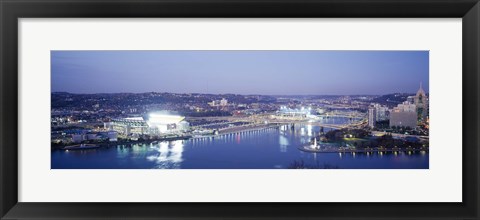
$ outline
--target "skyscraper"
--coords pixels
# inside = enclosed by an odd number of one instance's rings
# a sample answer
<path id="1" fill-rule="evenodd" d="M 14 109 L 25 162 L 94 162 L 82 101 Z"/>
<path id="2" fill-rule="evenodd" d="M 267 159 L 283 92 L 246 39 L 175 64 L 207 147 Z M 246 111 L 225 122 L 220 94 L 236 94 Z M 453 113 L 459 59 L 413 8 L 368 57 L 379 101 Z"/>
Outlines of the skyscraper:
<path id="1" fill-rule="evenodd" d="M 389 110 L 388 107 L 380 105 L 381 104 L 374 103 L 373 106 L 375 108 L 375 112 L 376 116 L 375 119 L 377 122 L 380 121 L 388 120 L 388 114 Z"/>
<path id="2" fill-rule="evenodd" d="M 370 128 L 374 128 L 375 127 L 376 119 L 376 110 L 375 106 L 370 106 L 368 110 L 368 125 Z"/>
<path id="3" fill-rule="evenodd" d="M 414 99 L 414 103 L 416 107 L 417 117 L 417 123 L 420 123 L 425 121 L 427 116 L 428 110 L 428 102 L 426 94 L 422 87 L 422 83 L 420 83 L 420 87 L 416 94 L 415 98 Z"/>

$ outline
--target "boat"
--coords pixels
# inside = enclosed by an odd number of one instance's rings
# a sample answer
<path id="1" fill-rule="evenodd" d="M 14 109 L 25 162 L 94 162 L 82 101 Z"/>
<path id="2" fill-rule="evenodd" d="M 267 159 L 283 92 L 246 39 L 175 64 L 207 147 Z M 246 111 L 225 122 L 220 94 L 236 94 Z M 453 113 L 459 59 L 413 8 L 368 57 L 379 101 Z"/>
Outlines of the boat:
<path id="1" fill-rule="evenodd" d="M 100 147 L 99 145 L 91 144 L 80 144 L 76 145 L 73 145 L 67 146 L 61 149 L 66 150 L 80 150 L 95 149 Z"/>

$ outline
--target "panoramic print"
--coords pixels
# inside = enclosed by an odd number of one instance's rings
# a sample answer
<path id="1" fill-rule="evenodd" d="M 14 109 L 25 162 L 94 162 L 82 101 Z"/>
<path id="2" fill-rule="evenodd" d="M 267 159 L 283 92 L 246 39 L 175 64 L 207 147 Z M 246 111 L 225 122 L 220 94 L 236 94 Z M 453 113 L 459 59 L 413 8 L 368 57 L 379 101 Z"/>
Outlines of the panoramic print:
<path id="1" fill-rule="evenodd" d="M 192 51 L 182 50 L 160 51 L 51 51 L 51 169 L 429 169 L 429 51 L 331 51 L 309 50 L 288 51 L 278 50 L 206 50 Z"/>

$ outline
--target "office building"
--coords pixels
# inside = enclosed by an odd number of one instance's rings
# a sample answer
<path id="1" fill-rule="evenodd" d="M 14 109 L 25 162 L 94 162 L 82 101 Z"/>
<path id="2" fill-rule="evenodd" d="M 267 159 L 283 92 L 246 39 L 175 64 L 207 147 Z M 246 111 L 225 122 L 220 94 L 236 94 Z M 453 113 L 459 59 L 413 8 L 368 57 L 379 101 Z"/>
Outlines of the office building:
<path id="1" fill-rule="evenodd" d="M 414 99 L 414 103 L 416 107 L 417 117 L 417 123 L 421 123 L 426 121 L 428 113 L 428 99 L 425 92 L 422 87 L 422 85 L 420 82 L 420 87 L 416 94 Z"/>
<path id="2" fill-rule="evenodd" d="M 389 119 L 389 111 L 388 107 L 375 103 L 373 106 L 375 109 L 376 116 L 375 118 L 377 122 L 380 121 L 384 121 Z"/>
<path id="3" fill-rule="evenodd" d="M 390 113 L 390 127 L 396 126 L 405 127 L 415 128 L 417 125 L 417 116 L 416 105 L 412 104 L 407 101 L 406 101 L 401 104 L 400 104 L 396 107 L 394 107 L 392 111 Z"/>
<path id="4" fill-rule="evenodd" d="M 368 125 L 370 128 L 374 128 L 375 126 L 376 120 L 377 122 L 377 117 L 376 110 L 375 106 L 369 106 L 368 111 Z"/>

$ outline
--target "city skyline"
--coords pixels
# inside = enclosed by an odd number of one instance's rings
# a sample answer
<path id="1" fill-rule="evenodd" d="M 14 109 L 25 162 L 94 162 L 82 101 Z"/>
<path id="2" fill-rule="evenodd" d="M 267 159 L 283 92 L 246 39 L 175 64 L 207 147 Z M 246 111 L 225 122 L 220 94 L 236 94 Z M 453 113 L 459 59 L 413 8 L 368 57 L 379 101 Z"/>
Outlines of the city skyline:
<path id="1" fill-rule="evenodd" d="M 245 51 L 51 51 L 51 113 L 50 117 L 51 169 L 429 169 L 429 130 L 430 126 L 429 83 L 429 51 Z"/>
<path id="2" fill-rule="evenodd" d="M 110 93 L 146 93 L 150 92 L 167 93 L 229 94 L 250 95 L 283 96 L 293 95 L 297 96 L 348 95 L 382 95 L 396 93 L 415 93 L 421 82 L 425 91 L 429 94 L 429 84 L 428 51 L 51 51 L 52 92 L 65 92 L 79 94 Z"/>

